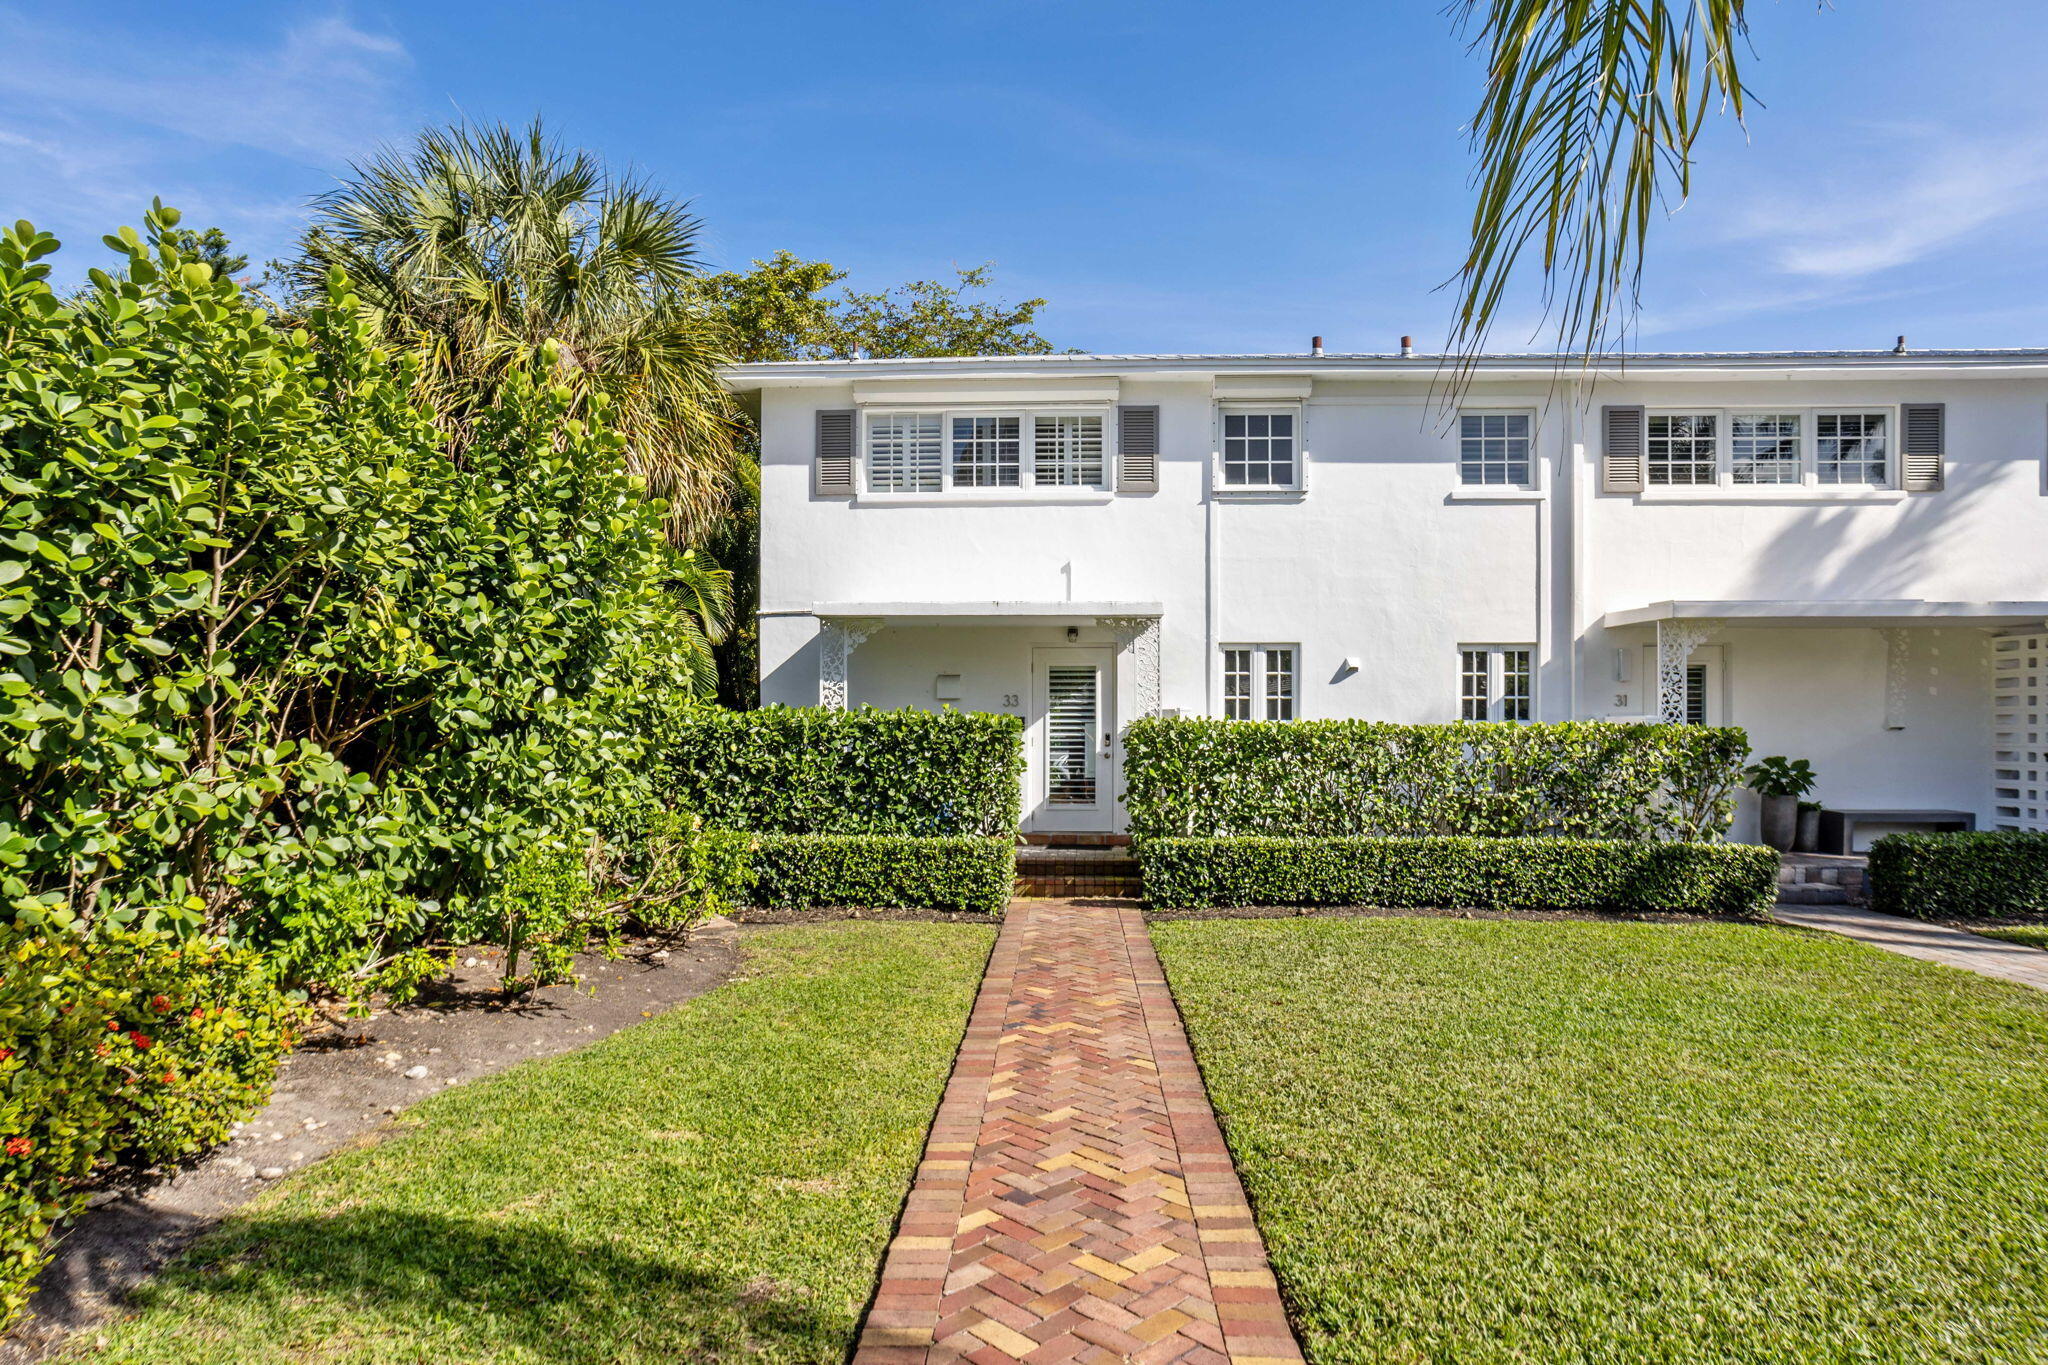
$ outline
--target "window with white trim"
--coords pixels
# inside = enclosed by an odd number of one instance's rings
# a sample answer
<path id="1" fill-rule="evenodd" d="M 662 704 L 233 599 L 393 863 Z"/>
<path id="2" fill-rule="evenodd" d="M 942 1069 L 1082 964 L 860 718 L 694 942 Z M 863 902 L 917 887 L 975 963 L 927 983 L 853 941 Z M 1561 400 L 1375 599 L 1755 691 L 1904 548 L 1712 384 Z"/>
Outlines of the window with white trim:
<path id="1" fill-rule="evenodd" d="M 1222 650 L 1223 712 L 1228 719 L 1284 721 L 1296 718 L 1298 651 L 1294 645 L 1225 645 Z"/>
<path id="2" fill-rule="evenodd" d="M 1680 414 L 1651 414 L 1647 416 L 1646 441 L 1647 483 L 1654 485 L 1694 486 L 1715 484 L 1718 478 L 1718 413 L 1707 412 Z"/>
<path id="3" fill-rule="evenodd" d="M 1056 416 L 1033 418 L 1034 440 L 1033 482 L 1041 486 L 1100 486 L 1104 483 L 1103 420 L 1100 416 Z"/>
<path id="4" fill-rule="evenodd" d="M 869 418 L 867 474 L 869 488 L 876 491 L 901 492 L 938 492 L 942 483 L 942 418 L 937 414 L 878 414 Z"/>
<path id="5" fill-rule="evenodd" d="M 1886 438 L 1886 414 L 1882 412 L 1820 412 L 1815 417 L 1817 479 L 1822 485 L 1861 484 L 1884 486 L 1889 483 Z"/>
<path id="6" fill-rule="evenodd" d="M 1227 410 L 1222 411 L 1222 471 L 1224 487 L 1246 489 L 1291 489 L 1298 486 L 1300 466 L 1298 456 L 1298 414 L 1292 410 Z"/>
<path id="7" fill-rule="evenodd" d="M 1459 418 L 1460 437 L 1459 470 L 1462 485 L 1527 487 L 1532 485 L 1532 415 L 1520 412 L 1461 412 Z"/>
<path id="8" fill-rule="evenodd" d="M 865 490 L 871 493 L 937 494 L 968 490 L 1016 490 L 1034 487 L 1108 491 L 1112 454 L 1107 437 L 1108 419 L 1103 412 L 870 412 L 865 415 Z"/>
<path id="9" fill-rule="evenodd" d="M 1459 648 L 1459 716 L 1463 720 L 1527 722 L 1534 719 L 1534 693 L 1533 648 L 1528 646 L 1501 646 L 1467 645 Z"/>
<path id="10" fill-rule="evenodd" d="M 1644 414 L 1644 480 L 1649 489 L 1728 488 L 1748 491 L 1821 486 L 1844 489 L 1896 487 L 1896 461 L 1891 458 L 1892 409 L 1734 408 L 1649 410 Z"/>

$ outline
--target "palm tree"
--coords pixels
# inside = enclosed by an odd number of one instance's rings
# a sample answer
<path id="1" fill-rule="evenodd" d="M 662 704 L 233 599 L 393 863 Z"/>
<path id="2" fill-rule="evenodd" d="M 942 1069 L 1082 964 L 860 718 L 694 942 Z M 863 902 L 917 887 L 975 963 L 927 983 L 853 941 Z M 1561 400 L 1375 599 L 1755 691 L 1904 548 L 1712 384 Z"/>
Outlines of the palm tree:
<path id="1" fill-rule="evenodd" d="M 1539 248 L 1546 309 L 1555 320 L 1558 349 L 1591 358 L 1624 343 L 1637 298 L 1646 237 L 1656 212 L 1689 193 L 1695 139 L 1717 109 L 1742 118 L 1745 90 L 1737 66 L 1737 48 L 1746 41 L 1745 0 L 1458 0 L 1457 24 L 1487 56 L 1487 87 L 1470 132 L 1478 161 L 1469 253 L 1457 276 L 1459 297 L 1450 346 L 1465 369 L 1481 349 L 1523 252 Z"/>
<path id="2" fill-rule="evenodd" d="M 408 150 L 388 150 L 352 168 L 339 187 L 319 197 L 292 279 L 301 292 L 317 292 L 330 267 L 341 266 L 394 341 L 422 358 L 422 392 L 443 418 L 459 452 L 470 414 L 490 397 L 509 369 L 556 342 L 558 375 L 581 397 L 599 389 L 610 396 L 609 418 L 626 437 L 629 462 L 672 507 L 671 535 L 681 543 L 701 536 L 727 508 L 742 458 L 734 437 L 735 412 L 717 373 L 729 356 L 728 328 L 719 315 L 695 299 L 700 220 L 638 179 L 614 174 L 588 152 L 565 149 L 536 121 L 525 129 L 464 124 L 424 130 Z"/>

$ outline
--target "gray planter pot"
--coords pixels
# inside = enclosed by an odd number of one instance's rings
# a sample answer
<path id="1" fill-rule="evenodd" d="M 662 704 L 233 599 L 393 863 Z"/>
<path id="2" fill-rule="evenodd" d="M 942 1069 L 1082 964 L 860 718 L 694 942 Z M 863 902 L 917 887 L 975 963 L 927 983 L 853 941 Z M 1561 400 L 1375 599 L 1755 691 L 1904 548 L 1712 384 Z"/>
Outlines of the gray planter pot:
<path id="1" fill-rule="evenodd" d="M 1761 801 L 1760 833 L 1763 843 L 1782 852 L 1793 851 L 1797 834 L 1798 798 L 1791 796 L 1762 796 Z"/>
<path id="2" fill-rule="evenodd" d="M 1814 852 L 1818 850 L 1820 834 L 1820 810 L 1816 809 L 1800 810 L 1797 816 L 1797 831 L 1794 849 L 1799 852 Z"/>

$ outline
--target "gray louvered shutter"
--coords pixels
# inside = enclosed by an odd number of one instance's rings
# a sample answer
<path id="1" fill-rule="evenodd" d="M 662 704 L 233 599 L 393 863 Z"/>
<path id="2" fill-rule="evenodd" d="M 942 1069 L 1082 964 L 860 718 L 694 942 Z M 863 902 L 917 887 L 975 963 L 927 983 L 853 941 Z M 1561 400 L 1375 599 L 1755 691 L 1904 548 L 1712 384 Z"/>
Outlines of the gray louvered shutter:
<path id="1" fill-rule="evenodd" d="M 1928 492 L 1942 490 L 1945 479 L 1945 403 L 1918 403 L 1902 405 L 1902 465 L 1903 487 L 1910 492 Z"/>
<path id="2" fill-rule="evenodd" d="M 1158 487 L 1159 428 L 1160 408 L 1156 405 L 1125 405 L 1118 408 L 1118 492 L 1155 493 Z"/>
<path id="3" fill-rule="evenodd" d="M 854 480 L 856 416 L 855 410 L 819 410 L 816 415 L 816 445 L 813 469 L 813 492 L 818 497 L 851 497 L 855 492 Z"/>
<path id="4" fill-rule="evenodd" d="M 1645 483 L 1645 409 L 1641 406 L 1610 405 L 1603 408 L 1603 438 L 1601 492 L 1613 494 L 1631 494 L 1644 492 Z"/>

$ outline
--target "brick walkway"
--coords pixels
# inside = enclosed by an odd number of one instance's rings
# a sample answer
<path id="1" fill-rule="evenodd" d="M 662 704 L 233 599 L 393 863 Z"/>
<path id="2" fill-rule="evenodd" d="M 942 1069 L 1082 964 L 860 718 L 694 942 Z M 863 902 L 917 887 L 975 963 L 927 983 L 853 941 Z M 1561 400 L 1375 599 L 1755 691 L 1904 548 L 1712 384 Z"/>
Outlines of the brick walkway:
<path id="1" fill-rule="evenodd" d="M 1270 1270 L 1139 911 L 1055 902 L 1013 903 L 1004 923 L 855 1356 L 855 1365 L 906 1365 L 910 1362 L 1140 1362 L 1144 1365 L 1300 1362 Z"/>
<path id="2" fill-rule="evenodd" d="M 1781 922 L 1844 934 L 1892 952 L 2042 989 L 2048 991 L 2048 952 L 1926 922 L 1847 906 L 1779 906 L 1774 913 Z"/>

